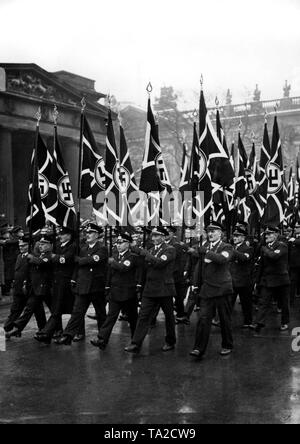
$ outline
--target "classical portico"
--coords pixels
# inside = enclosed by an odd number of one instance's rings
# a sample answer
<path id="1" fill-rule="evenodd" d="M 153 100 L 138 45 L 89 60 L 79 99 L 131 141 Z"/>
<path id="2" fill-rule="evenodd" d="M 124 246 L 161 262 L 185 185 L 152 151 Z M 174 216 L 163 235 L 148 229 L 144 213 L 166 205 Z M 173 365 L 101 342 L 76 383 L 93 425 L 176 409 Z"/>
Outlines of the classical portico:
<path id="1" fill-rule="evenodd" d="M 104 149 L 106 130 L 107 109 L 97 102 L 105 96 L 95 91 L 94 81 L 63 71 L 51 74 L 34 64 L 0 64 L 0 221 L 24 225 L 27 203 L 27 195 L 30 161 L 34 144 L 36 127 L 35 115 L 41 106 L 42 118 L 40 124 L 40 132 L 46 144 L 51 147 L 53 140 L 53 120 L 52 115 L 55 104 L 59 110 L 58 131 L 65 163 L 70 175 L 73 192 L 75 199 L 77 192 L 80 127 L 81 100 L 84 95 L 87 101 L 86 114 L 100 149 Z M 83 204 L 83 212 L 89 212 L 88 208 Z"/>

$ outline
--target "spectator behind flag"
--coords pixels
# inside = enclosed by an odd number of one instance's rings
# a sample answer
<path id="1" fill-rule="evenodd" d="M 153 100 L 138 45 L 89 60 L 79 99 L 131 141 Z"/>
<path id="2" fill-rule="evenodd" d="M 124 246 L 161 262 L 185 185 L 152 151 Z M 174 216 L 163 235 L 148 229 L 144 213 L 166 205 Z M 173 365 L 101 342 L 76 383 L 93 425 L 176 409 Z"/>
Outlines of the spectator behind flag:
<path id="1" fill-rule="evenodd" d="M 148 209 L 145 208 L 147 215 L 144 219 L 144 225 L 148 224 L 153 226 L 157 226 L 163 224 L 170 225 L 170 220 L 163 220 L 168 219 L 169 213 L 168 202 L 168 198 L 172 193 L 172 189 L 165 163 L 164 162 L 158 136 L 158 128 L 155 121 L 152 110 L 150 96 L 148 102 L 146 135 L 145 140 L 145 147 L 144 156 L 142 164 L 142 168 L 140 184 L 140 190 L 147 194 L 149 204 Z M 164 214 L 163 210 L 165 210 L 168 214 Z"/>
<path id="2" fill-rule="evenodd" d="M 54 128 L 53 148 L 53 152 L 52 156 L 53 160 L 51 169 L 50 178 L 49 192 L 46 204 L 47 217 L 54 225 L 67 228 L 74 230 L 76 229 L 76 213 L 69 175 L 65 167 L 58 138 L 56 121 L 55 123 Z"/>
<path id="3" fill-rule="evenodd" d="M 103 157 L 101 155 L 88 121 L 84 115 L 83 122 L 82 155 L 81 186 L 81 198 L 86 199 L 92 199 L 93 211 L 100 224 L 105 223 L 106 217 L 104 210 L 106 177 L 105 164 Z M 103 193 L 103 198 L 101 198 L 101 193 Z"/>
<path id="4" fill-rule="evenodd" d="M 28 201 L 26 223 L 29 228 L 30 234 L 30 245 L 32 240 L 32 234 L 41 229 L 45 226 L 45 216 L 42 204 L 39 182 L 38 159 L 38 153 L 39 149 L 44 149 L 45 145 L 39 133 L 39 122 L 41 118 L 40 109 L 37 115 L 37 121 L 35 141 L 31 161 L 30 179 L 28 191 Z"/>
<path id="5" fill-rule="evenodd" d="M 274 121 L 271 150 L 271 159 L 267 167 L 268 187 L 268 193 L 267 204 L 265 212 L 264 221 L 265 225 L 270 225 L 278 226 L 283 223 L 284 219 L 285 207 L 284 184 L 284 174 L 283 165 L 282 150 L 277 118 L 275 115 Z"/>

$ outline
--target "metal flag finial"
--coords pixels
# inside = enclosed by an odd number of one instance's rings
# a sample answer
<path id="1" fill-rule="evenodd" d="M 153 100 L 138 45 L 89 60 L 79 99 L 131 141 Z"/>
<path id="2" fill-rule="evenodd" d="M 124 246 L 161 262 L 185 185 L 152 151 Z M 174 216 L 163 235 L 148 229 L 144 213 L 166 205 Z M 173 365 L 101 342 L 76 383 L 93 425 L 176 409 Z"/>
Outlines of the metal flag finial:
<path id="1" fill-rule="evenodd" d="M 218 98 L 216 95 L 215 102 L 217 110 L 219 109 L 219 105 L 220 103 Z"/>
<path id="2" fill-rule="evenodd" d="M 123 126 L 123 119 L 119 110 L 118 114 L 118 118 L 120 126 Z"/>
<path id="3" fill-rule="evenodd" d="M 275 116 L 276 114 L 277 116 L 278 107 L 279 109 L 279 104 L 277 101 L 274 107 Z"/>
<path id="4" fill-rule="evenodd" d="M 201 90 L 203 90 L 203 86 L 204 80 L 203 74 L 201 74 L 200 80 Z"/>
<path id="5" fill-rule="evenodd" d="M 256 137 L 254 132 L 252 129 L 251 136 L 253 144 L 255 141 L 255 137 Z"/>
<path id="6" fill-rule="evenodd" d="M 37 113 L 36 112 L 35 116 L 37 120 L 37 126 L 39 126 L 40 121 L 42 117 L 41 108 L 42 107 L 39 107 Z"/>
<path id="7" fill-rule="evenodd" d="M 264 115 L 265 123 L 267 123 L 268 119 L 268 113 L 266 110 Z"/>
<path id="8" fill-rule="evenodd" d="M 111 109 L 112 99 L 110 92 L 109 92 L 106 97 L 108 108 Z"/>
<path id="9" fill-rule="evenodd" d="M 238 127 L 240 132 L 242 129 L 243 125 L 242 118 L 240 118 L 239 126 Z"/>
<path id="10" fill-rule="evenodd" d="M 86 100 L 84 96 L 83 97 L 81 101 L 82 111 L 83 113 L 86 107 Z"/>
<path id="11" fill-rule="evenodd" d="M 152 92 L 153 91 L 153 87 L 150 81 L 149 82 L 146 88 L 147 93 L 148 91 L 149 97 Z"/>
<path id="12" fill-rule="evenodd" d="M 58 109 L 56 105 L 54 105 L 54 108 L 52 116 L 53 116 L 53 121 L 55 126 L 57 126 L 58 118 L 59 114 Z"/>
<path id="13" fill-rule="evenodd" d="M 194 120 L 196 123 L 198 116 L 198 112 L 196 108 L 193 113 Z"/>

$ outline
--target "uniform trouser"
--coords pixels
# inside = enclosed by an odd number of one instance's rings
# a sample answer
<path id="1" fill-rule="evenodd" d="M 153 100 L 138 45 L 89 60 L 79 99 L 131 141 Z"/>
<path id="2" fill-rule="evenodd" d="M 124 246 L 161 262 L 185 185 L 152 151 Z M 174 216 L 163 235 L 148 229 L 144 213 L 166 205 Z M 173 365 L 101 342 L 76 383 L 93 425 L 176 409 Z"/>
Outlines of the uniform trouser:
<path id="1" fill-rule="evenodd" d="M 291 286 L 290 289 L 290 299 L 291 303 L 294 303 L 296 295 L 298 294 L 298 289 L 300 281 L 300 268 L 291 268 L 290 271 Z"/>
<path id="2" fill-rule="evenodd" d="M 43 303 L 44 299 L 46 303 L 49 307 L 49 302 L 48 297 L 34 295 L 32 292 L 26 302 L 24 310 L 20 317 L 14 322 L 14 327 L 18 328 L 18 330 L 23 331 L 32 318 L 34 313 L 39 330 L 41 330 L 45 327 L 46 323 L 46 317 Z"/>
<path id="3" fill-rule="evenodd" d="M 96 314 L 97 318 L 98 332 L 106 319 L 106 300 L 104 292 L 99 292 L 97 293 L 93 293 L 86 295 L 77 295 L 75 301 L 73 312 L 64 332 L 64 336 L 69 336 L 73 338 L 79 333 L 83 325 L 85 316 L 91 303 L 93 304 Z"/>
<path id="4" fill-rule="evenodd" d="M 212 321 L 217 310 L 219 315 L 222 339 L 222 348 L 233 349 L 233 341 L 231 321 L 231 299 L 230 295 L 213 298 L 200 298 L 200 313 L 197 325 L 194 349 L 200 350 L 199 351 L 202 356 L 207 348 L 211 330 Z"/>
<path id="5" fill-rule="evenodd" d="M 259 310 L 258 315 L 257 313 L 256 323 L 264 326 L 265 324 L 268 313 L 270 311 L 273 298 L 276 300 L 280 301 L 280 305 L 282 308 L 282 317 L 281 321 L 282 325 L 289 324 L 290 318 L 289 301 L 290 289 L 290 285 L 275 287 L 272 288 L 268 287 L 261 287 L 260 295 Z"/>
<path id="6" fill-rule="evenodd" d="M 189 294 L 187 302 L 185 309 L 185 312 L 188 319 L 189 319 L 193 312 L 195 307 L 198 303 L 199 297 L 199 291 L 192 291 L 192 288 L 189 289 Z"/>
<path id="7" fill-rule="evenodd" d="M 166 336 L 165 340 L 168 345 L 175 345 L 176 341 L 175 324 L 174 312 L 173 297 L 143 297 L 141 307 L 138 318 L 136 329 L 134 335 L 131 342 L 139 347 L 141 347 L 145 337 L 147 334 L 153 317 L 161 307 L 165 315 Z"/>
<path id="8" fill-rule="evenodd" d="M 138 302 L 137 298 L 133 298 L 126 301 L 109 301 L 109 310 L 106 319 L 104 323 L 101 327 L 98 334 L 99 339 L 102 340 L 106 344 L 108 343 L 111 333 L 121 311 L 125 312 L 127 314 L 131 332 L 131 337 L 133 337 L 136 327 L 138 316 L 138 312 L 137 310 L 138 306 Z"/>
<path id="9" fill-rule="evenodd" d="M 232 298 L 232 309 L 233 311 L 236 301 L 237 297 L 239 295 L 242 308 L 242 310 L 244 318 L 244 324 L 247 325 L 251 325 L 252 323 L 252 286 L 247 286 L 249 287 L 244 287 L 234 288 L 234 292 Z"/>
<path id="10" fill-rule="evenodd" d="M 10 278 L 9 280 L 5 279 L 5 281 L 4 285 L 1 286 L 2 295 L 5 296 L 5 295 L 9 295 L 12 285 L 12 281 L 13 282 Z"/>
<path id="11" fill-rule="evenodd" d="M 183 282 L 178 282 L 176 283 L 175 284 L 176 293 L 175 300 L 175 306 L 177 317 L 184 317 L 185 315 L 184 302 L 186 296 L 187 290 L 187 285 Z"/>

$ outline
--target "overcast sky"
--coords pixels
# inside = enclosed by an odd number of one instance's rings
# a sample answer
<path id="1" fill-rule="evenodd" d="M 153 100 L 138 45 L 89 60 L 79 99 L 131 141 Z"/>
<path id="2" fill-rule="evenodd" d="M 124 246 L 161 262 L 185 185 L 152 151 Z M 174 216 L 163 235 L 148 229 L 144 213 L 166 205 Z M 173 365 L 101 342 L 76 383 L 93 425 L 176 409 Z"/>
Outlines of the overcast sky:
<path id="1" fill-rule="evenodd" d="M 146 108 L 147 95 L 145 89 L 149 79 L 155 88 L 154 95 L 159 95 L 160 86 L 172 86 L 183 93 L 183 100 L 187 100 L 186 107 L 190 108 L 196 98 L 192 93 L 198 91 L 200 76 L 203 72 L 207 95 L 218 95 L 222 104 L 226 89 L 232 89 L 234 103 L 245 102 L 252 94 L 257 82 L 262 92 L 262 99 L 280 98 L 285 80 L 292 84 L 291 96 L 300 95 L 300 0 L 184 0 L 49 0 L 0 0 L 0 62 L 35 63 L 49 71 L 67 70 L 96 80 L 96 89 L 101 92 L 114 94 L 119 101 L 130 101 Z"/>

